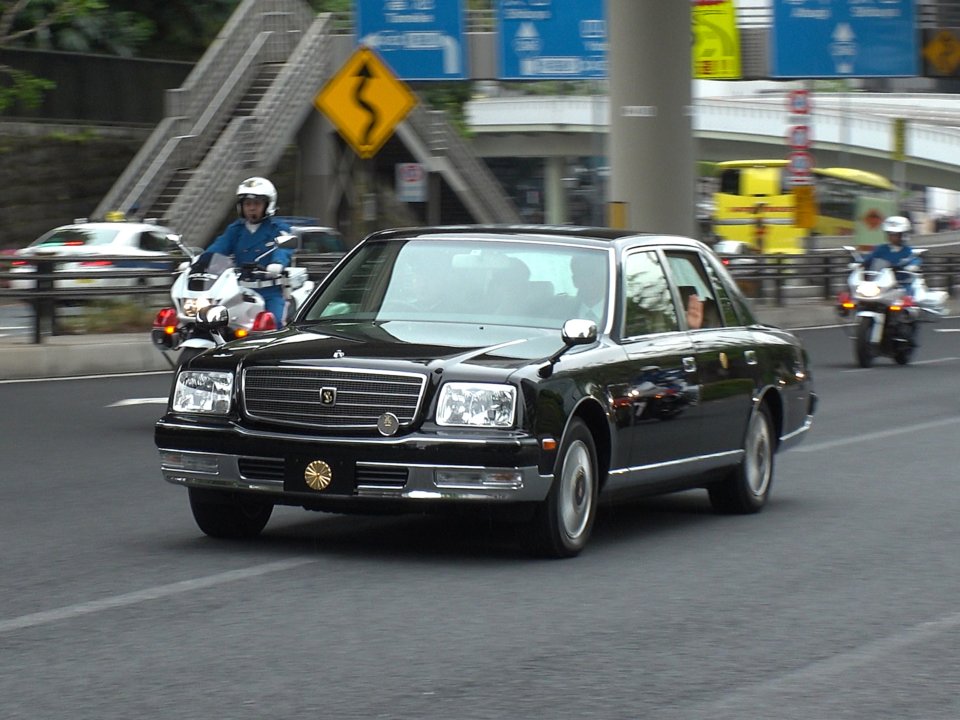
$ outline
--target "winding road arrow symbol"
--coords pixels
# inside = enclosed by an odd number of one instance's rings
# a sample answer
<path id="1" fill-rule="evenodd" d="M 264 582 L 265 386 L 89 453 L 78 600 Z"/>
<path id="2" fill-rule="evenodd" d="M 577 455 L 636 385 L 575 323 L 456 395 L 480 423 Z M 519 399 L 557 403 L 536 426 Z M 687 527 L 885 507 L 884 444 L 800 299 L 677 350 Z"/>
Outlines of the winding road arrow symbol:
<path id="1" fill-rule="evenodd" d="M 372 145 L 372 133 L 379 119 L 379 115 L 375 107 L 368 103 L 363 96 L 364 90 L 367 84 L 374 76 L 365 61 L 358 70 L 356 76 L 361 79 L 355 90 L 354 95 L 357 105 L 370 114 L 370 119 L 362 135 L 361 144 L 365 146 Z"/>

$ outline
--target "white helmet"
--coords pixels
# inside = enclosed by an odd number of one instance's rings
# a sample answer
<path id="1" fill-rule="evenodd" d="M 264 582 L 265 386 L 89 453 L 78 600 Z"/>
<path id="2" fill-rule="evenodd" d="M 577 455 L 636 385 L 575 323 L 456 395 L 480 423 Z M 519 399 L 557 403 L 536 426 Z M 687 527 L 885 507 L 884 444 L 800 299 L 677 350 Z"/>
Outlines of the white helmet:
<path id="1" fill-rule="evenodd" d="M 242 203 L 245 198 L 256 198 L 264 200 L 266 203 L 264 218 L 271 217 L 276 213 L 277 193 L 275 186 L 268 180 L 262 177 L 252 177 L 245 180 L 238 186 L 237 193 L 237 211 L 239 216 L 243 218 L 242 207 Z"/>
<path id="2" fill-rule="evenodd" d="M 900 216 L 890 216 L 883 222 L 883 231 L 889 233 L 898 233 L 905 234 L 911 231 L 911 223 L 906 217 Z"/>

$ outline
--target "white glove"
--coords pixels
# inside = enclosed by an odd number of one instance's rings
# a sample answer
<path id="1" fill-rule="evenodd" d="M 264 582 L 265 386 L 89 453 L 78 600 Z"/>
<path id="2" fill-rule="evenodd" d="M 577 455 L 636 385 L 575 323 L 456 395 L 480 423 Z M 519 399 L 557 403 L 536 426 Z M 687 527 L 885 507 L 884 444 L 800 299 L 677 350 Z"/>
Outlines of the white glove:
<path id="1" fill-rule="evenodd" d="M 275 278 L 280 277 L 283 273 L 284 268 L 282 264 L 278 263 L 271 263 L 266 266 L 266 271 L 270 276 Z"/>

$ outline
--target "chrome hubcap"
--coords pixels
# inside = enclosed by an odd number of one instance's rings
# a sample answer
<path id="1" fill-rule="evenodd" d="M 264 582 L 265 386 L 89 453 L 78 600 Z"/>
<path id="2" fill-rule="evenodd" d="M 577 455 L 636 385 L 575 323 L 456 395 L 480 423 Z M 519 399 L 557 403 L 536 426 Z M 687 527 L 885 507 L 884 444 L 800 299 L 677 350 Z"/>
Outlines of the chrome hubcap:
<path id="1" fill-rule="evenodd" d="M 594 479 L 590 461 L 590 455 L 585 444 L 576 440 L 569 448 L 564 460 L 559 491 L 559 510 L 561 524 L 565 534 L 572 539 L 578 538 L 585 530 L 591 511 Z"/>

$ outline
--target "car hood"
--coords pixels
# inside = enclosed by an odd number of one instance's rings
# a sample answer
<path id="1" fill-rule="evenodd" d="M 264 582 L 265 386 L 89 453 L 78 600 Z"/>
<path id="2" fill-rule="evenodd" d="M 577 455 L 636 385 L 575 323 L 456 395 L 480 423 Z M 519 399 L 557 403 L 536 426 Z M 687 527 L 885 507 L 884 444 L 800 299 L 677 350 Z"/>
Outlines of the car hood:
<path id="1" fill-rule="evenodd" d="M 304 366 L 317 365 L 416 371 L 444 369 L 451 370 L 458 366 L 497 368 L 509 371 L 544 360 L 563 346 L 560 329 L 430 322 L 391 321 L 387 322 L 301 324 L 275 332 L 230 343 L 211 355 L 223 364 Z"/>

